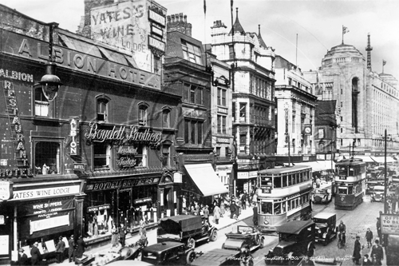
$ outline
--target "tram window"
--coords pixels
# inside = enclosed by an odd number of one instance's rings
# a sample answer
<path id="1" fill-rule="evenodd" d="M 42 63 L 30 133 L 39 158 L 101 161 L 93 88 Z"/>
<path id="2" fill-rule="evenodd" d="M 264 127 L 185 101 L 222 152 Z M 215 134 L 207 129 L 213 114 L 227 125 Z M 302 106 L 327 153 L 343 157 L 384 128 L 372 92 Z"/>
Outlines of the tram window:
<path id="1" fill-rule="evenodd" d="M 303 181 L 303 174 L 305 173 L 300 173 L 299 176 L 300 180 L 299 181 L 301 184 Z"/>
<path id="2" fill-rule="evenodd" d="M 286 211 L 286 202 L 282 202 L 282 213 L 285 213 Z"/>
<path id="3" fill-rule="evenodd" d="M 338 190 L 338 194 L 342 194 L 346 195 L 347 193 L 347 188 L 345 187 L 339 187 Z"/>
<path id="4" fill-rule="evenodd" d="M 354 168 L 349 168 L 349 176 L 354 176 L 355 175 L 355 171 Z"/>
<path id="5" fill-rule="evenodd" d="M 284 175 L 283 175 L 282 179 L 283 177 L 283 187 L 287 187 L 287 182 L 288 176 Z"/>
<path id="6" fill-rule="evenodd" d="M 348 195 L 354 194 L 353 193 L 353 188 L 354 187 L 350 186 L 348 188 Z"/>
<path id="7" fill-rule="evenodd" d="M 281 185 L 281 176 L 275 176 L 273 182 L 274 180 L 274 186 L 275 188 L 279 188 L 283 187 Z"/>
<path id="8" fill-rule="evenodd" d="M 261 205 L 261 210 L 263 214 L 272 214 L 272 203 L 270 202 L 262 202 Z"/>
<path id="9" fill-rule="evenodd" d="M 274 206 L 274 214 L 281 214 L 281 203 L 275 203 Z"/>
<path id="10" fill-rule="evenodd" d="M 290 201 L 287 201 L 287 211 L 290 211 L 291 209 L 291 204 L 292 200 L 288 200 Z"/>

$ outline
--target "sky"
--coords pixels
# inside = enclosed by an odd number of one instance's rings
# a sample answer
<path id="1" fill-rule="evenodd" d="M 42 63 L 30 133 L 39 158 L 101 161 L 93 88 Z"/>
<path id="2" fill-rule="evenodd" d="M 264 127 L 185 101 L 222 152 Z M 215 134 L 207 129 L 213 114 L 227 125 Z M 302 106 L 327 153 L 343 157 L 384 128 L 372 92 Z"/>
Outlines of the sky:
<path id="1" fill-rule="evenodd" d="M 350 31 L 344 35 L 344 43 L 355 46 L 366 58 L 367 35 L 370 33 L 372 50 L 371 54 L 373 71 L 379 73 L 383 71 L 382 63 L 385 59 L 384 73 L 391 74 L 399 80 L 399 17 L 397 13 L 399 6 L 399 0 L 252 0 L 233 0 L 233 12 L 235 21 L 237 8 L 240 22 L 246 32 L 258 32 L 258 24 L 261 28 L 261 34 L 266 44 L 274 48 L 275 53 L 296 64 L 304 71 L 311 70 L 316 70 L 320 67 L 322 59 L 331 48 L 342 43 L 342 25 Z M 167 8 L 167 15 L 182 13 L 187 16 L 188 22 L 192 24 L 192 33 L 193 37 L 205 43 L 210 43 L 211 26 L 215 20 L 221 20 L 227 27 L 231 28 L 230 0 L 206 0 L 206 16 L 204 12 L 204 0 L 155 0 L 161 5 Z M 60 27 L 75 33 L 84 13 L 84 0 L 0 0 L 0 4 L 5 5 L 42 22 L 58 22 Z"/>

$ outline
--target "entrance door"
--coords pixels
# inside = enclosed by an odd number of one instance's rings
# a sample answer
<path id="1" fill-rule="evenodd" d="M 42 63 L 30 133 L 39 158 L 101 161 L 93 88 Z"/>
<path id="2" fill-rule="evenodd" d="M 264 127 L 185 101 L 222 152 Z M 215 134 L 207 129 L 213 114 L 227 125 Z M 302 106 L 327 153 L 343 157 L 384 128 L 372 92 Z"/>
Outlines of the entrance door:
<path id="1" fill-rule="evenodd" d="M 131 215 L 131 212 L 128 211 L 131 209 L 131 191 L 130 189 L 126 189 L 124 190 L 120 190 L 119 193 L 119 223 L 124 225 L 125 227 L 129 226 L 130 223 L 128 222 L 132 219 Z"/>

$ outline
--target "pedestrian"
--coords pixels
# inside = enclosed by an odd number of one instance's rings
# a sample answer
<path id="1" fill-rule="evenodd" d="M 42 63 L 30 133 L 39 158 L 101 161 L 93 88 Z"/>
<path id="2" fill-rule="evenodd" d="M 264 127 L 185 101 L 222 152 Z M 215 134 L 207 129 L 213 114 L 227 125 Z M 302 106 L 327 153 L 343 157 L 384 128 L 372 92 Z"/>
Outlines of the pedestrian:
<path id="1" fill-rule="evenodd" d="M 25 253 L 23 248 L 19 248 L 18 253 L 18 265 L 23 266 L 29 265 L 28 262 L 28 258 L 26 253 Z"/>
<path id="2" fill-rule="evenodd" d="M 126 246 L 125 245 L 126 237 L 126 233 L 127 235 L 126 229 L 125 229 L 123 224 L 120 225 L 119 241 L 122 247 Z"/>
<path id="3" fill-rule="evenodd" d="M 241 206 L 244 211 L 246 208 L 246 198 L 245 194 L 242 194 L 241 197 Z"/>
<path id="4" fill-rule="evenodd" d="M 365 254 L 362 260 L 362 265 L 365 266 L 371 266 L 372 264 L 371 260 L 369 259 L 369 255 L 367 254 Z"/>
<path id="5" fill-rule="evenodd" d="M 30 250 L 31 256 L 31 265 L 40 265 L 41 261 L 41 254 L 38 248 L 38 242 L 35 242 L 32 247 L 31 252 Z"/>
<path id="6" fill-rule="evenodd" d="M 59 238 L 58 242 L 56 246 L 56 255 L 57 263 L 62 263 L 64 260 L 64 254 L 66 245 L 65 244 L 63 240 L 62 241 L 62 236 L 59 236 Z"/>
<path id="7" fill-rule="evenodd" d="M 139 233 L 140 239 L 138 240 L 138 244 L 144 247 L 147 246 L 148 242 L 147 238 L 145 224 L 143 220 L 140 224 Z"/>
<path id="8" fill-rule="evenodd" d="M 85 244 L 82 237 L 83 236 L 79 236 L 79 237 L 76 244 L 76 251 L 75 258 L 82 258 L 83 256 L 83 254 L 85 250 Z"/>
<path id="9" fill-rule="evenodd" d="M 230 218 L 233 219 L 234 219 L 234 216 L 236 212 L 236 208 L 235 201 L 233 200 L 231 200 L 230 205 Z"/>
<path id="10" fill-rule="evenodd" d="M 356 236 L 356 239 L 354 245 L 353 257 L 353 261 L 356 265 L 360 265 L 360 263 L 359 261 L 361 257 L 361 251 L 360 236 Z"/>
<path id="11" fill-rule="evenodd" d="M 219 206 L 215 203 L 214 204 L 214 208 L 213 213 L 215 224 L 219 224 L 220 214 L 220 210 Z"/>
<path id="12" fill-rule="evenodd" d="M 68 256 L 69 262 L 70 262 L 74 261 L 75 249 L 76 246 L 73 235 L 71 235 L 69 240 L 68 243 L 69 246 L 68 251 Z"/>
<path id="13" fill-rule="evenodd" d="M 111 247 L 113 247 L 117 246 L 118 242 L 118 230 L 113 222 L 112 229 L 111 243 Z"/>
<path id="14" fill-rule="evenodd" d="M 371 232 L 370 228 L 367 228 L 366 235 L 365 235 L 367 243 L 367 247 L 370 248 L 372 247 L 372 243 L 373 235 L 372 230 Z"/>
<path id="15" fill-rule="evenodd" d="M 382 247 L 379 242 L 379 240 L 375 240 L 375 245 L 373 245 L 371 252 L 371 254 L 373 265 L 382 265 L 383 256 L 383 251 Z"/>
<path id="16" fill-rule="evenodd" d="M 208 205 L 205 205 L 203 212 L 203 215 L 207 222 L 209 222 L 209 209 Z"/>
<path id="17" fill-rule="evenodd" d="M 225 200 L 222 198 L 220 202 L 220 209 L 221 213 L 220 217 L 222 218 L 224 215 L 226 211 L 225 208 Z"/>
<path id="18" fill-rule="evenodd" d="M 258 208 L 256 204 L 253 204 L 253 222 L 254 226 L 258 226 Z"/>
<path id="19" fill-rule="evenodd" d="M 377 217 L 376 227 L 377 229 L 378 238 L 381 240 L 382 240 L 381 235 L 381 224 L 380 217 Z"/>

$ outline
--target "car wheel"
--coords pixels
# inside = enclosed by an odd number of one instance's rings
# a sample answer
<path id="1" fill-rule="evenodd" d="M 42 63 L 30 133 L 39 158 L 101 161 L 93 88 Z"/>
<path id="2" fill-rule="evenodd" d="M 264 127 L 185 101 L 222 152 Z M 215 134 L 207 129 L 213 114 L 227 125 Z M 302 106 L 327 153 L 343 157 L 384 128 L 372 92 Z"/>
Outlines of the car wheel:
<path id="1" fill-rule="evenodd" d="M 187 247 L 189 248 L 193 248 L 194 250 L 195 246 L 195 240 L 193 238 L 189 238 L 187 241 Z"/>
<path id="2" fill-rule="evenodd" d="M 141 261 L 142 259 L 142 253 L 143 252 L 139 251 L 136 256 L 135 260 Z"/>
<path id="3" fill-rule="evenodd" d="M 196 257 L 196 255 L 194 251 L 192 250 L 188 252 L 186 256 L 186 265 L 190 265 L 194 260 Z"/>
<path id="4" fill-rule="evenodd" d="M 216 229 L 212 231 L 209 238 L 211 242 L 212 240 L 212 242 L 216 241 L 217 237 L 217 230 Z"/>

